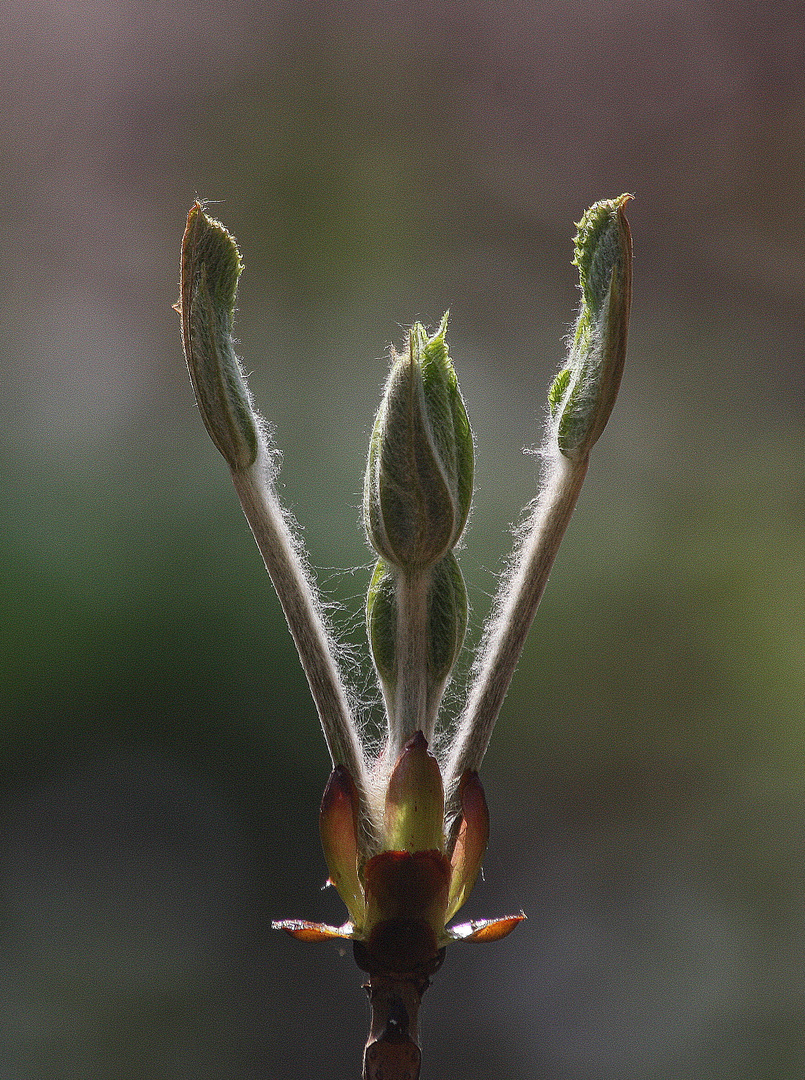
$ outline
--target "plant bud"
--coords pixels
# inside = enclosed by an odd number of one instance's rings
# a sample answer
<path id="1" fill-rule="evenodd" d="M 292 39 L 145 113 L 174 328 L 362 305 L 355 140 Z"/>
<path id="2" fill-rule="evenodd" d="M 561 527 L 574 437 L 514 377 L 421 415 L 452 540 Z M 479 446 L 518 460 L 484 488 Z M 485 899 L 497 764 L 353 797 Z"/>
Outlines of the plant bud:
<path id="1" fill-rule="evenodd" d="M 632 255 L 631 234 L 623 209 L 632 196 L 625 194 L 615 199 L 598 202 L 587 210 L 578 224 L 574 262 L 579 270 L 582 301 L 568 363 L 556 378 L 549 392 L 549 405 L 559 449 L 567 457 L 578 461 L 588 453 L 604 429 L 618 393 L 625 359 L 631 297 Z"/>
<path id="2" fill-rule="evenodd" d="M 438 762 L 428 750 L 428 744 L 422 733 L 418 731 L 408 742 L 396 763 L 389 779 L 386 793 L 384 817 L 384 836 L 386 849 L 414 852 L 442 849 L 444 840 L 444 790 Z"/>
<path id="3" fill-rule="evenodd" d="M 436 333 L 429 339 L 422 324 L 415 324 L 409 332 L 406 353 L 392 356 L 393 364 L 371 438 L 364 494 L 364 521 L 370 541 L 382 559 L 401 570 L 422 570 L 441 560 L 457 542 L 467 520 L 472 493 L 474 452 L 471 430 L 445 340 L 447 321 L 446 313 Z"/>
<path id="4" fill-rule="evenodd" d="M 249 391 L 233 346 L 232 331 L 237 286 L 242 267 L 242 261 L 234 239 L 220 222 L 207 216 L 197 201 L 189 212 L 182 246 L 180 299 L 177 309 L 181 316 L 184 353 L 199 410 L 212 441 L 234 471 L 241 471 L 253 464 L 257 458 L 259 439 L 256 419 Z"/>

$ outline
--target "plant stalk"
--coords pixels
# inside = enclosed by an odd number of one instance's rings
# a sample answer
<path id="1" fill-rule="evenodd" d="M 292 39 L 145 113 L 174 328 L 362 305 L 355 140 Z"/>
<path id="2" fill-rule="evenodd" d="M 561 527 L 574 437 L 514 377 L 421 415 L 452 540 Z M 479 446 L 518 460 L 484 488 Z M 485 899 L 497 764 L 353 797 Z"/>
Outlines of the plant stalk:
<path id="1" fill-rule="evenodd" d="M 397 611 L 397 681 L 394 711 L 389 727 L 389 763 L 394 765 L 407 741 L 418 731 L 422 731 L 427 741 L 431 741 L 436 709 L 429 700 L 428 659 L 428 603 L 431 572 L 398 571 L 396 585 Z"/>
<path id="2" fill-rule="evenodd" d="M 458 783 L 465 770 L 478 771 L 549 577 L 557 553 L 582 488 L 589 462 L 589 453 L 576 461 L 557 455 L 553 462 L 548 484 L 537 504 L 509 575 L 502 583 L 480 653 L 475 675 L 445 769 L 445 784 L 449 795 L 451 816 L 458 812 L 457 797 Z"/>
<path id="3" fill-rule="evenodd" d="M 407 972 L 393 972 L 375 966 L 365 949 L 356 943 L 355 956 L 359 966 L 370 973 L 369 982 L 363 985 L 369 998 L 371 1014 L 370 1030 L 364 1053 L 363 1080 L 419 1080 L 421 1059 L 418 1017 L 422 996 L 431 983 L 431 977 L 442 964 L 445 952 L 444 947 L 428 961 Z"/>
<path id="4" fill-rule="evenodd" d="M 333 764 L 345 766 L 356 785 L 360 805 L 359 821 L 370 822 L 367 771 L 347 693 L 334 658 L 335 647 L 315 600 L 313 591 L 303 569 L 290 528 L 272 486 L 266 482 L 259 461 L 243 471 L 232 470 L 232 479 L 244 512 L 280 602 L 310 687 Z"/>

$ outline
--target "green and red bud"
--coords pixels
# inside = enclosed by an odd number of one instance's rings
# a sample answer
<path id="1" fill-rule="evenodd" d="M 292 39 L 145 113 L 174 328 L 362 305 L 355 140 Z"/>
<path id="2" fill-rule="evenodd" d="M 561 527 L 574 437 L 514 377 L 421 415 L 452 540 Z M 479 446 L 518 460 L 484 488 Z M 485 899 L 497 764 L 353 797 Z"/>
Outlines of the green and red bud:
<path id="1" fill-rule="evenodd" d="M 370 857 L 360 852 L 359 841 L 358 799 L 354 783 L 343 765 L 333 770 L 323 796 L 320 817 L 320 832 L 331 883 L 336 887 L 349 912 L 351 921 L 340 928 L 297 919 L 273 923 L 303 941 L 349 938 L 361 944 L 361 963 L 369 969 L 402 971 L 432 962 L 439 950 L 452 940 L 476 941 L 495 940 L 508 934 L 524 916 L 520 915 L 450 927 L 446 925 L 467 899 L 477 878 L 489 838 L 489 817 L 482 786 L 476 774 L 467 772 L 460 783 L 461 818 L 451 855 L 446 850 L 443 783 L 439 766 L 420 731 L 405 746 L 388 780 L 384 803 L 384 822 L 379 851 Z"/>

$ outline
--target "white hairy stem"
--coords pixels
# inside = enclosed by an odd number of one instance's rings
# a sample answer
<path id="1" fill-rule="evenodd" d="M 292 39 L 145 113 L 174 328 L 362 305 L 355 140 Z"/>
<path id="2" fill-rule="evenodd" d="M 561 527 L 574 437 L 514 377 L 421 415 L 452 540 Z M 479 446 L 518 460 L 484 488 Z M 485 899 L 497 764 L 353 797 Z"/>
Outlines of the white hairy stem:
<path id="1" fill-rule="evenodd" d="M 589 455 L 573 462 L 557 453 L 545 487 L 525 528 L 522 541 L 515 553 L 510 572 L 502 583 L 475 667 L 475 674 L 445 767 L 445 782 L 447 790 L 452 793 L 452 811 L 456 811 L 455 798 L 459 780 L 466 770 L 477 771 L 486 752 L 492 731 L 518 662 L 528 633 L 548 580 L 552 566 L 580 493 L 588 467 Z"/>
<path id="2" fill-rule="evenodd" d="M 262 453 L 255 464 L 245 470 L 232 472 L 234 486 L 281 605 L 307 677 L 333 764 L 341 764 L 347 768 L 357 788 L 363 811 L 368 815 L 369 809 L 367 770 L 348 696 L 335 659 L 335 646 L 318 605 L 314 589 L 298 552 L 295 539 L 261 461 Z"/>
<path id="3" fill-rule="evenodd" d="M 429 702 L 428 660 L 428 602 L 432 574 L 431 570 L 410 572 L 405 570 L 396 572 L 397 630 L 396 644 L 397 674 L 393 710 L 389 717 L 389 765 L 393 766 L 407 741 L 418 731 L 422 731 L 428 741 L 432 741 L 436 707 Z"/>

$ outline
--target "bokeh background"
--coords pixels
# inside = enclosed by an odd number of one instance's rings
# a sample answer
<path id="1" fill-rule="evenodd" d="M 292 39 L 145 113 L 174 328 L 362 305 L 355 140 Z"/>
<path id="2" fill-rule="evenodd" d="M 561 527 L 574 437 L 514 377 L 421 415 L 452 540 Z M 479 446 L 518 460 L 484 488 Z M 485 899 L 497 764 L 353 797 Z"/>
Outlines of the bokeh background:
<path id="1" fill-rule="evenodd" d="M 477 638 L 521 508 L 535 495 L 544 401 L 578 302 L 571 244 L 575 221 L 593 200 L 631 190 L 635 257 L 633 328 L 624 383 L 493 740 L 484 775 L 494 826 L 483 880 L 465 911 L 472 917 L 526 910 L 530 919 L 503 944 L 452 949 L 424 1003 L 424 1077 L 442 1080 L 800 1080 L 805 1072 L 805 382 L 804 353 L 805 35 L 799 3 L 661 2 L 346 0 L 5 0 L 0 15 L 0 151 L 3 177 L 0 498 L 0 1079 L 5 1080 L 333 1080 L 358 1075 L 367 1012 L 352 956 L 271 933 L 272 917 L 342 918 L 338 898 L 324 891 L 316 815 L 329 764 L 302 674 L 222 462 L 202 429 L 184 369 L 174 311 L 185 212 L 198 193 L 231 228 L 245 252 L 238 333 L 253 389 L 285 455 L 281 480 L 345 639 L 358 645 L 370 559 L 358 523 L 364 454 L 391 343 L 416 318 L 432 322 L 451 307 L 451 347 L 477 437 L 477 496 L 463 557 Z M 367 702 L 374 693 L 365 658 L 353 674 Z"/>

